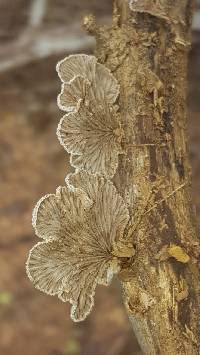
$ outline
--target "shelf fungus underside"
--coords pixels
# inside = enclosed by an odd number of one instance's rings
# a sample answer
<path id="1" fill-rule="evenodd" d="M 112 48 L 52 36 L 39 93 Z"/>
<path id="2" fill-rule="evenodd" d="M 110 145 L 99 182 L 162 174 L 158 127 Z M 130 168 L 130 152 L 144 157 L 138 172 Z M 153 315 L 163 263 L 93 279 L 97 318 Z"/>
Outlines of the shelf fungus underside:
<path id="1" fill-rule="evenodd" d="M 84 169 L 92 173 L 97 173 L 106 176 L 110 178 L 114 176 L 118 165 L 118 155 L 122 153 L 121 142 L 123 135 L 118 107 L 115 103 L 119 93 L 119 86 L 116 80 L 110 71 L 104 66 L 98 62 L 94 56 L 82 55 L 72 55 L 59 62 L 57 66 L 57 70 L 62 83 L 61 93 L 58 97 L 58 105 L 61 110 L 67 112 L 58 125 L 57 134 L 61 144 L 71 156 L 71 163 L 75 168 Z"/>
<path id="2" fill-rule="evenodd" d="M 74 321 L 82 321 L 89 313 L 94 303 L 94 295 L 97 284 L 108 285 L 112 279 L 113 275 L 119 272 L 121 267 L 121 259 L 120 248 L 123 241 L 125 228 L 129 220 L 128 210 L 122 198 L 117 192 L 112 182 L 107 179 L 114 176 L 118 166 L 118 155 L 122 153 L 121 142 L 123 135 L 118 108 L 116 101 L 119 94 L 119 86 L 112 73 L 93 56 L 83 55 L 72 55 L 59 62 L 57 66 L 58 74 L 62 82 L 61 92 L 58 97 L 58 105 L 65 113 L 58 126 L 57 133 L 60 142 L 66 151 L 71 154 L 70 161 L 71 165 L 76 168 L 76 172 L 67 176 L 65 187 L 60 187 L 56 190 L 56 194 L 49 194 L 40 199 L 33 212 L 33 226 L 38 237 L 42 238 L 42 241 L 35 245 L 30 252 L 27 262 L 27 273 L 36 288 L 50 295 L 56 295 L 64 302 L 68 301 L 72 304 L 71 316 Z"/>
<path id="3" fill-rule="evenodd" d="M 71 316 L 74 321 L 81 321 L 89 314 L 94 303 L 94 295 L 97 284 L 108 285 L 115 273 L 119 272 L 120 268 L 120 259 L 112 255 L 113 247 L 119 239 L 123 239 L 124 231 L 129 219 L 129 214 L 123 200 L 116 190 L 112 182 L 102 177 L 83 171 L 76 172 L 78 173 L 68 175 L 65 187 L 60 187 L 56 190 L 56 194 L 45 195 L 37 204 L 33 213 L 33 226 L 38 237 L 44 240 L 34 246 L 30 252 L 27 262 L 27 272 L 30 279 L 36 288 L 50 295 L 56 295 L 64 302 L 69 301 L 72 305 Z"/>

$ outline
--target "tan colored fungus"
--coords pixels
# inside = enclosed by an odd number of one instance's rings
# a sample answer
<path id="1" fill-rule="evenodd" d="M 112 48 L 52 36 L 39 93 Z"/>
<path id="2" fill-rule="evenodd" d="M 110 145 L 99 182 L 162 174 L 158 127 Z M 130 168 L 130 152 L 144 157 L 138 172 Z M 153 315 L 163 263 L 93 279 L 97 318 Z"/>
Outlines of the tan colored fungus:
<path id="1" fill-rule="evenodd" d="M 58 128 L 57 133 L 60 143 L 71 155 L 71 163 L 75 168 L 84 169 L 92 173 L 98 173 L 110 177 L 114 175 L 118 165 L 118 154 L 122 153 L 121 142 L 124 133 L 122 128 L 118 111 L 118 106 L 114 104 L 119 94 L 119 86 L 115 78 L 107 68 L 98 62 L 94 56 L 82 55 L 74 55 L 66 58 L 57 64 L 57 69 L 59 76 L 63 82 L 61 92 L 58 98 L 58 107 L 69 113 L 61 119 Z"/>
<path id="2" fill-rule="evenodd" d="M 111 254 L 114 242 L 123 237 L 125 227 L 129 219 L 128 211 L 122 199 L 117 192 L 113 184 L 101 177 L 83 171 L 69 176 L 66 178 L 67 186 L 58 188 L 55 194 L 46 195 L 39 201 L 34 210 L 33 215 L 33 224 L 36 234 L 44 240 L 35 245 L 30 252 L 27 262 L 27 273 L 36 288 L 50 295 L 56 295 L 64 302 L 69 301 L 72 305 L 71 316 L 74 321 L 79 321 L 84 320 L 91 310 L 94 303 L 94 295 L 97 284 L 108 285 L 112 279 L 113 275 L 120 270 L 120 261 Z"/>

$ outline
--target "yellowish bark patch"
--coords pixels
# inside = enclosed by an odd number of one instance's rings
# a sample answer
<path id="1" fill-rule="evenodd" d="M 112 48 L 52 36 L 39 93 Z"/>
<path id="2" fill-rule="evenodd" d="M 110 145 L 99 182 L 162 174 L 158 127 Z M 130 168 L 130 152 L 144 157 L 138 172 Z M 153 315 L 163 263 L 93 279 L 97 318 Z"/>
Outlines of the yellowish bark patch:
<path id="1" fill-rule="evenodd" d="M 183 250 L 183 248 L 175 244 L 171 244 L 169 248 L 168 247 L 168 251 L 169 255 L 173 257 L 178 261 L 182 263 L 188 263 L 190 259 L 190 258 L 187 253 Z"/>

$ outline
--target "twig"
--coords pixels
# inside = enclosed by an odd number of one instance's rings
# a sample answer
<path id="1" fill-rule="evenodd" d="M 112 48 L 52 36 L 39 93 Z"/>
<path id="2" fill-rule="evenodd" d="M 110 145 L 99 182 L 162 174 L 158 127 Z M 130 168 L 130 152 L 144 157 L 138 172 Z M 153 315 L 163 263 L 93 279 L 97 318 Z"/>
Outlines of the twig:
<path id="1" fill-rule="evenodd" d="M 146 215 L 154 209 L 163 202 L 164 202 L 172 196 L 177 192 L 181 190 L 182 188 L 186 186 L 188 182 L 186 182 L 184 183 L 174 190 L 169 194 L 167 195 L 163 198 L 157 202 L 156 202 L 154 206 L 153 206 L 144 213 L 144 215 Z"/>
<path id="2" fill-rule="evenodd" d="M 94 41 L 91 37 L 84 35 L 78 34 L 74 34 L 74 26 L 69 28 L 63 27 L 57 28 L 52 30 L 40 31 L 39 32 L 31 31 L 25 36 L 21 36 L 18 40 L 7 45 L 1 47 L 0 54 L 0 72 L 4 72 L 27 64 L 35 60 L 53 55 L 64 52 L 64 51 L 68 53 L 72 52 L 81 51 L 85 50 L 94 46 Z"/>
<path id="3" fill-rule="evenodd" d="M 152 210 L 156 209 L 161 203 L 166 201 L 167 200 L 183 188 L 189 183 L 186 181 L 170 193 L 160 200 L 156 202 L 155 203 L 152 207 L 147 210 L 148 207 L 151 200 L 152 194 L 153 196 L 153 191 L 150 192 L 148 198 L 147 196 L 147 201 L 142 211 L 139 216 L 138 220 L 137 221 L 133 226 L 132 223 L 132 218 L 130 222 L 131 225 L 129 229 L 128 230 L 127 239 L 125 240 L 129 242 L 132 237 L 132 234 L 135 232 L 142 221 L 145 215 L 149 214 Z"/>
<path id="4" fill-rule="evenodd" d="M 29 26 L 33 27 L 37 27 L 41 25 L 43 21 L 43 19 L 45 15 L 47 7 L 47 0 L 32 0 L 32 3 L 30 7 L 29 20 Z"/>

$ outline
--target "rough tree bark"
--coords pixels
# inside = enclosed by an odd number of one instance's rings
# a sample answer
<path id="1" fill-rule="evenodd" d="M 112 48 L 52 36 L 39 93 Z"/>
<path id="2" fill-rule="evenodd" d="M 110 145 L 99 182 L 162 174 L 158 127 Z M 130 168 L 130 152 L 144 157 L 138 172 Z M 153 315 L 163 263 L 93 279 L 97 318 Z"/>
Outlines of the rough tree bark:
<path id="1" fill-rule="evenodd" d="M 92 16 L 85 19 L 85 26 L 89 32 L 95 35 L 97 42 L 96 53 L 100 61 L 110 68 L 120 83 L 120 97 L 119 102 L 125 134 L 123 144 L 125 154 L 121 156 L 115 180 L 118 189 L 125 199 L 129 201 L 130 209 L 133 214 L 133 227 L 130 235 L 135 247 L 135 256 L 121 274 L 124 302 L 134 330 L 144 353 L 149 355 L 160 354 L 200 354 L 200 329 L 199 325 L 200 313 L 200 284 L 198 264 L 199 244 L 191 200 L 190 185 L 190 168 L 188 157 L 186 124 L 187 112 L 187 66 L 192 8 L 192 0 L 179 0 L 175 2 L 170 0 L 157 1 L 149 0 L 132 1 L 132 10 L 128 0 L 116 0 L 112 27 L 98 28 Z M 143 208 L 148 195 L 154 189 L 154 202 Z M 138 200 L 133 199 L 136 193 Z M 143 210 L 142 218 L 138 217 Z"/>

